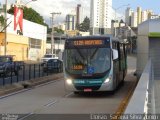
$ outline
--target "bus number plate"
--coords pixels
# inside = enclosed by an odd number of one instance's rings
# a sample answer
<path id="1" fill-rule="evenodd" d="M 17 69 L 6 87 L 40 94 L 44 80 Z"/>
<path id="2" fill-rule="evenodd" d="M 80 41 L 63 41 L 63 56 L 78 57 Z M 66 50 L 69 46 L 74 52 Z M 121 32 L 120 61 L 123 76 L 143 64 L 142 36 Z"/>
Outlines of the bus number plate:
<path id="1" fill-rule="evenodd" d="M 83 92 L 92 92 L 92 89 L 88 88 L 83 90 L 85 91 Z"/>

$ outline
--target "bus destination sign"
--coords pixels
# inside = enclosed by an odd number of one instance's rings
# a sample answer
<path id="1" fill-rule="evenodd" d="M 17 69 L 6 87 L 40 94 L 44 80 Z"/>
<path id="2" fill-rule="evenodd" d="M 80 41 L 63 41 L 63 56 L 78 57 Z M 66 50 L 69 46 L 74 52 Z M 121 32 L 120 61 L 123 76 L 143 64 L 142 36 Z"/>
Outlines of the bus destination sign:
<path id="1" fill-rule="evenodd" d="M 96 45 L 103 45 L 104 43 L 103 42 L 105 41 L 101 40 L 75 40 L 74 42 L 73 40 L 73 45 L 76 46 L 90 46 L 93 45 L 91 46 Z"/>

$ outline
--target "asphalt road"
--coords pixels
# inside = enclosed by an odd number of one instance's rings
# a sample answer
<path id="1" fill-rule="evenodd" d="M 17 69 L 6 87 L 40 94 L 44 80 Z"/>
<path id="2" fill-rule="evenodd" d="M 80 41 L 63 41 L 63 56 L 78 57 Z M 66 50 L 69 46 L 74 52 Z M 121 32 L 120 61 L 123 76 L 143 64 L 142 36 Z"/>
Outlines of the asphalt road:
<path id="1" fill-rule="evenodd" d="M 40 86 L 35 87 L 11 96 L 5 97 L 7 98 L 0 99 L 0 113 L 26 114 L 22 116 L 22 119 L 28 120 L 32 119 L 35 120 L 35 118 L 34 118 L 36 114 L 61 114 L 61 116 L 63 116 L 62 114 L 101 114 L 105 113 L 110 114 L 114 114 L 118 109 L 122 102 L 128 94 L 136 79 L 133 75 L 136 66 L 135 61 L 136 63 L 135 57 L 128 57 L 129 66 L 128 75 L 126 76 L 124 85 L 118 88 L 116 92 L 114 94 L 106 93 L 100 93 L 84 94 L 76 95 L 71 92 L 66 92 L 64 86 L 64 81 L 63 79 L 57 80 L 48 84 Z M 52 118 L 53 120 L 53 115 Z"/>

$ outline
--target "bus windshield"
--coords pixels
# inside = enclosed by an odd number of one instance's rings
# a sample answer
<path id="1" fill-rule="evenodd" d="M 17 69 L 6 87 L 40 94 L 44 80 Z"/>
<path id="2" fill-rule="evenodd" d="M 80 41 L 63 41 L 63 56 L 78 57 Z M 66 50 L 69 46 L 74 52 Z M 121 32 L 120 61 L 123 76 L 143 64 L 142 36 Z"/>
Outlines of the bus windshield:
<path id="1" fill-rule="evenodd" d="M 79 74 L 83 75 L 88 74 L 95 75 L 93 74 L 103 73 L 109 70 L 111 65 L 111 49 L 109 48 L 94 48 L 84 49 L 80 49 L 76 48 L 78 49 L 66 49 L 65 54 L 66 55 L 65 66 L 66 71 L 67 71 L 71 74 Z"/>

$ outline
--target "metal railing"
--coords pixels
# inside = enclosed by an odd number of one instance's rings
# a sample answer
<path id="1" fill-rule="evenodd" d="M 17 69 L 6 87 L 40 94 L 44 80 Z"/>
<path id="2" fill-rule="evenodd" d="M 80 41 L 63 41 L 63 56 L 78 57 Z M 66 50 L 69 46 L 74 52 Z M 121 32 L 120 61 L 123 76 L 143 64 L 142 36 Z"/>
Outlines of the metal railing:
<path id="1" fill-rule="evenodd" d="M 63 63 L 59 63 L 58 66 L 55 62 L 54 64 L 51 65 L 53 66 L 51 66 L 47 64 L 46 65 L 40 64 L 22 64 L 20 65 L 20 69 L 16 72 L 15 73 L 15 69 L 17 69 L 17 67 L 15 64 L 14 67 L 10 70 L 9 74 L 7 74 L 1 73 L 0 76 L 0 86 L 4 86 L 10 84 L 17 83 L 21 81 L 29 80 L 42 77 L 50 75 L 57 73 L 59 73 L 63 72 Z"/>
<path id="2" fill-rule="evenodd" d="M 153 69 L 151 60 L 148 60 L 148 62 L 142 74 L 135 90 L 125 111 L 124 114 L 139 114 L 144 115 L 151 114 L 155 114 L 155 105 L 154 94 L 153 81 L 154 83 Z"/>

